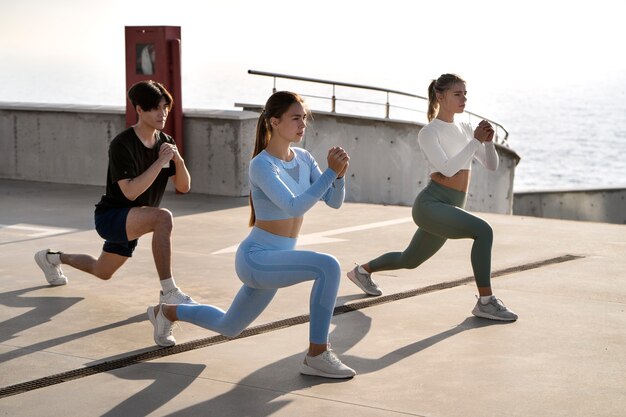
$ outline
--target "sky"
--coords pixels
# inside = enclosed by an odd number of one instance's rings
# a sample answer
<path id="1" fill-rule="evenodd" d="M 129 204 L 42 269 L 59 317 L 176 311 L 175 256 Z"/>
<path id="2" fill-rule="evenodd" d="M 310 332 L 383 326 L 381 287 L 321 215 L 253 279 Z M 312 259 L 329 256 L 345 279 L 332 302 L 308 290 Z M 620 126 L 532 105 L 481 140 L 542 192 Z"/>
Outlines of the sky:
<path id="1" fill-rule="evenodd" d="M 195 108 L 240 110 L 234 103 L 263 104 L 272 91 L 272 78 L 248 75 L 248 69 L 380 87 L 425 96 L 429 82 L 443 73 L 459 73 L 467 82 L 468 110 L 502 124 L 509 132 L 511 146 L 523 156 L 515 183 L 535 187 L 558 186 L 566 179 L 583 185 L 624 178 L 623 164 L 615 163 L 609 171 L 606 158 L 624 148 L 626 88 L 626 28 L 619 0 L 570 1 L 534 0 L 517 1 L 487 0 L 452 0 L 427 2 L 418 0 L 318 0 L 305 2 L 242 0 L 109 0 L 97 2 L 86 0 L 0 0 L 0 102 L 18 102 L 126 106 L 124 26 L 181 26 L 182 36 L 182 106 L 185 111 Z M 308 85 L 279 81 L 277 87 L 307 94 Z M 306 98 L 313 111 L 330 111 L 328 100 L 319 105 Z M 597 152 L 597 139 L 609 144 L 605 152 Z M 558 151 L 560 165 L 544 157 Z M 377 106 L 375 112 L 367 115 L 383 117 L 384 107 Z M 598 173 L 592 182 L 590 172 Z M 331 90 L 320 93 L 330 97 Z"/>
<path id="2" fill-rule="evenodd" d="M 472 85 L 492 96 L 507 88 L 522 89 L 574 85 L 605 80 L 626 73 L 626 59 L 623 53 L 626 28 L 616 2 L 607 0 L 559 2 L 530 0 L 522 2 L 453 0 L 425 2 L 414 0 L 359 1 L 323 0 L 304 2 L 273 0 L 269 2 L 234 0 L 213 1 L 111 0 L 96 2 L 81 0 L 0 0 L 0 74 L 3 84 L 13 86 L 0 92 L 0 101 L 14 101 L 40 93 L 42 100 L 63 102 L 67 99 L 96 104 L 124 104 L 124 26 L 167 25 L 182 27 L 183 93 L 192 107 L 215 103 L 217 107 L 228 107 L 239 98 L 219 90 L 239 79 L 238 88 L 254 87 L 246 70 L 252 69 L 378 86 L 423 95 L 430 80 L 445 72 L 458 73 Z"/>

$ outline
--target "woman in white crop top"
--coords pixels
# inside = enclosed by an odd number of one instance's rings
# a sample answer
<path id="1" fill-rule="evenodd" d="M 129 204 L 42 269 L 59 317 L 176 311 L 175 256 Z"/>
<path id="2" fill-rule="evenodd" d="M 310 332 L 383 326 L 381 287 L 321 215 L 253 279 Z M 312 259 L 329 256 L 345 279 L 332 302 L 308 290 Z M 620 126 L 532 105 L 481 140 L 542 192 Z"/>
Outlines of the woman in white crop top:
<path id="1" fill-rule="evenodd" d="M 355 268 L 348 273 L 348 278 L 369 295 L 377 296 L 383 293 L 371 278 L 371 274 L 378 271 L 415 268 L 434 255 L 448 239 L 470 238 L 474 240 L 471 253 L 471 261 L 479 296 L 472 313 L 476 316 L 495 320 L 514 321 L 519 317 L 493 295 L 490 282 L 493 230 L 486 221 L 464 210 L 469 185 L 472 159 L 476 159 L 487 169 L 494 171 L 498 168 L 498 156 L 493 141 L 494 131 L 489 122 L 482 120 L 474 130 L 469 124 L 455 122 L 454 115 L 464 112 L 467 92 L 465 82 L 459 76 L 452 74 L 443 74 L 429 85 L 428 124 L 421 129 L 418 135 L 418 142 L 426 157 L 430 168 L 431 180 L 425 189 L 420 192 L 415 201 L 412 212 L 414 220 L 418 228 L 408 247 L 403 252 L 389 252 Z"/>

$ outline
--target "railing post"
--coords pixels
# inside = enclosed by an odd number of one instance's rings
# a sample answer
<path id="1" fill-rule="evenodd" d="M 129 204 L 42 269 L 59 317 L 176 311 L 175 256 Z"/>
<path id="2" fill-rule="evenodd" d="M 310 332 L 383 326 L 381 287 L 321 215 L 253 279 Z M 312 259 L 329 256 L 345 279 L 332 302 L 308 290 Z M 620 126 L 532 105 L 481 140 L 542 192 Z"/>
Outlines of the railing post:
<path id="1" fill-rule="evenodd" d="M 333 84 L 333 92 L 331 100 L 331 112 L 334 113 L 335 113 L 336 109 L 336 103 L 335 88 L 335 84 Z"/>
<path id="2" fill-rule="evenodd" d="M 387 98 L 385 106 L 385 118 L 389 119 L 390 113 L 389 93 L 388 91 L 386 92 Z"/>
<path id="3" fill-rule="evenodd" d="M 273 94 L 277 92 L 276 85 L 276 78 L 278 77 L 273 77 Z"/>

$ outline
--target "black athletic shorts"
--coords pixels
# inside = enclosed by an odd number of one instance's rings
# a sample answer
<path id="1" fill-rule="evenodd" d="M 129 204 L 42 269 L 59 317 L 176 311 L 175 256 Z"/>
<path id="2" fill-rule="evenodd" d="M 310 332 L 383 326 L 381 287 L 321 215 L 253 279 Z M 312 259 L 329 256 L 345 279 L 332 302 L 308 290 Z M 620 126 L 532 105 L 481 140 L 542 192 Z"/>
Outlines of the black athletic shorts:
<path id="1" fill-rule="evenodd" d="M 128 241 L 126 230 L 126 222 L 130 207 L 119 208 L 101 207 L 97 207 L 95 211 L 95 226 L 98 233 L 105 241 L 103 248 L 104 252 L 112 253 L 127 257 L 131 257 L 134 250 L 137 245 L 138 239 Z"/>

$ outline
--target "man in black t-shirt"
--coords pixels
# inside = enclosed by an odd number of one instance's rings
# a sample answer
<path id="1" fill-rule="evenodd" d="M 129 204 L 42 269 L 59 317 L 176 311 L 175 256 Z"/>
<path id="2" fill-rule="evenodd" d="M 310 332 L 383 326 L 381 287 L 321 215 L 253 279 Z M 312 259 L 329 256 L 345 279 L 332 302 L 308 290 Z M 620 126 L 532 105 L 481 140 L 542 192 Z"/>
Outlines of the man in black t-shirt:
<path id="1" fill-rule="evenodd" d="M 171 177 L 177 191 L 185 193 L 190 190 L 190 175 L 173 139 L 161 131 L 164 127 L 173 102 L 171 94 L 159 83 L 154 81 L 142 81 L 129 88 L 128 97 L 138 113 L 138 122 L 115 137 L 109 146 L 109 160 L 105 194 L 96 205 L 95 214 L 96 230 L 105 241 L 102 252 L 97 259 L 90 255 L 55 252 L 46 249 L 35 253 L 35 260 L 51 286 L 65 285 L 68 281 L 61 268 L 61 264 L 66 264 L 107 281 L 131 257 L 140 236 L 153 232 L 152 250 L 161 285 L 160 302 L 178 304 L 195 302 L 177 287 L 172 275 L 171 260 L 171 236 L 173 220 L 171 211 L 159 207 L 169 178 Z"/>

